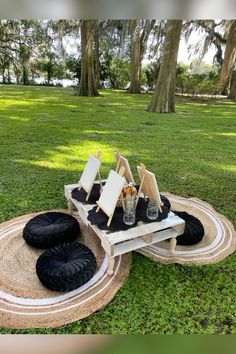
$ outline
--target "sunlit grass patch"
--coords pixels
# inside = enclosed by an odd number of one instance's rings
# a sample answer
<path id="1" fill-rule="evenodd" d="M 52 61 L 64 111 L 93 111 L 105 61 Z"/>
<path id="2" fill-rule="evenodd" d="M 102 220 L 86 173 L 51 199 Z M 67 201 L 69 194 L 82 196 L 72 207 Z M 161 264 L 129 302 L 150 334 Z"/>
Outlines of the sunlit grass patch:
<path id="1" fill-rule="evenodd" d="M 73 96 L 73 90 L 69 88 L 0 86 L 0 222 L 26 213 L 57 208 L 65 208 L 64 185 L 77 182 L 89 155 L 102 151 L 102 178 L 106 178 L 110 169 L 115 167 L 115 158 L 113 153 L 117 149 L 128 158 L 136 181 L 138 182 L 137 165 L 142 162 L 156 174 L 160 189 L 188 197 L 193 196 L 205 200 L 236 224 L 235 167 L 235 151 L 236 103 L 225 102 L 209 103 L 198 103 L 177 98 L 176 113 L 165 115 L 147 112 L 146 107 L 151 98 L 149 94 L 131 95 L 126 92 L 112 91 L 101 91 L 101 96 L 94 98 Z M 126 283 L 106 308 L 81 321 L 58 329 L 22 331 L 0 330 L 5 333 L 195 333 L 236 333 L 236 254 L 232 255 L 219 264 L 201 267 L 191 267 L 156 263 L 134 252 L 130 275 Z"/>

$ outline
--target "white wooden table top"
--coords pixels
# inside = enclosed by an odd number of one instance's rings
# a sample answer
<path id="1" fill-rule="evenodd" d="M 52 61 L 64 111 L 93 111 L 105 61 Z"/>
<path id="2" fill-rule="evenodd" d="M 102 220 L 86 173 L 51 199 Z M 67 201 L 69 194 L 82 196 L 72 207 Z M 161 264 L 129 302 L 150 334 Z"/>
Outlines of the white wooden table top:
<path id="1" fill-rule="evenodd" d="M 95 204 L 88 204 L 80 202 L 71 197 L 71 193 L 74 188 L 78 187 L 78 184 L 65 185 L 65 194 L 66 198 L 72 202 L 77 209 L 81 217 L 85 223 L 90 225 L 91 227 L 101 239 L 106 241 L 111 246 L 116 244 L 149 234 L 158 233 L 162 230 L 165 230 L 172 227 L 179 226 L 183 233 L 185 224 L 184 220 L 180 218 L 172 212 L 169 213 L 168 218 L 161 221 L 157 222 L 146 223 L 140 222 L 134 227 L 127 230 L 121 231 L 111 232 L 108 230 L 103 230 L 99 229 L 96 225 L 91 225 L 87 219 L 88 213 L 93 207 L 94 209 Z M 163 232 L 163 235 L 156 242 L 176 237 L 179 233 L 177 232 L 173 233 Z"/>

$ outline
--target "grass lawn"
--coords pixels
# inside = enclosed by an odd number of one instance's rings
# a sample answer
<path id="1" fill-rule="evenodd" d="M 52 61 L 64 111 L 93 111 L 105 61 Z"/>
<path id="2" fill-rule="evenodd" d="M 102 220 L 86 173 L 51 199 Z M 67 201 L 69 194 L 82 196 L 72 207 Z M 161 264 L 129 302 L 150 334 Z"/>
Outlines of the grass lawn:
<path id="1" fill-rule="evenodd" d="M 236 177 L 235 157 L 236 153 L 236 103 L 225 102 L 211 103 L 200 103 L 177 100 L 177 114 L 165 114 L 147 113 L 145 109 L 150 99 L 149 95 L 131 95 L 124 93 L 104 90 L 98 98 L 74 97 L 71 89 L 59 88 L 0 86 L 0 222 L 31 212 L 66 207 L 63 184 L 76 183 L 89 154 L 102 150 L 102 177 L 105 178 L 110 168 L 116 165 L 112 152 L 117 149 L 128 158 L 137 179 L 136 166 L 140 161 L 156 173 L 160 190 L 182 195 L 186 197 L 195 196 L 212 204 L 215 209 L 226 216 L 236 225 L 236 197 L 235 193 Z M 107 307 L 83 320 L 57 329 L 47 330 L 13 331 L 1 329 L 1 333 L 156 333 L 162 334 L 183 333 L 236 333 L 236 253 L 218 264 L 200 267 L 175 265 L 162 265 L 134 252 L 130 274 L 125 284 Z"/>

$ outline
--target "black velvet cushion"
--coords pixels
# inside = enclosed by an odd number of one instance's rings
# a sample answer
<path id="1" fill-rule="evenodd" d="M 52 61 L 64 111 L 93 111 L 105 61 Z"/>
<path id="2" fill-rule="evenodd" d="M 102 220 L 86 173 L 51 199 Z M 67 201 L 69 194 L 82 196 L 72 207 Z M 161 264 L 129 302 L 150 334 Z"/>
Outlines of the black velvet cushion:
<path id="1" fill-rule="evenodd" d="M 86 201 L 87 193 L 81 187 L 81 190 L 78 190 L 78 187 L 72 190 L 72 198 L 80 202 L 90 204 L 97 204 L 95 203 L 99 200 L 101 187 L 100 184 L 101 183 L 94 183 L 93 187 L 91 191 L 90 196 L 88 201 Z M 160 195 L 162 201 L 167 209 L 170 210 L 171 206 L 170 202 L 168 198 L 162 195 Z M 135 185 L 135 187 L 137 190 L 138 192 L 139 188 L 139 185 Z M 102 185 L 105 185 L 105 182 L 102 182 Z"/>
<path id="2" fill-rule="evenodd" d="M 177 244 L 180 245 L 192 245 L 196 244 L 201 241 L 204 235 L 204 228 L 202 224 L 199 219 L 198 219 L 192 215 L 188 214 L 187 212 L 173 211 L 176 215 L 185 220 L 185 229 L 183 234 L 178 236 L 177 239 Z"/>
<path id="3" fill-rule="evenodd" d="M 90 210 L 89 210 L 87 219 L 92 225 L 96 225 L 99 229 L 104 230 L 108 230 L 111 232 L 120 231 L 124 231 L 137 226 L 138 221 L 142 221 L 146 223 L 150 223 L 156 221 L 161 221 L 167 218 L 169 213 L 169 209 L 164 205 L 162 207 L 162 214 L 160 211 L 158 214 L 158 218 L 155 220 L 149 220 L 146 216 L 146 212 L 148 204 L 148 201 L 146 201 L 141 197 L 138 202 L 136 210 L 135 223 L 132 225 L 127 225 L 123 222 L 123 218 L 124 212 L 122 207 L 116 207 L 110 226 L 107 226 L 108 217 L 101 209 L 97 214 L 96 210 L 97 208 L 96 206 Z"/>
<path id="4" fill-rule="evenodd" d="M 72 243 L 65 243 L 45 251 L 38 259 L 36 265 L 36 272 L 42 284 L 49 289 L 55 291 L 70 291 L 81 286 L 90 280 L 94 274 L 96 269 L 96 258 L 89 248 L 79 243 L 74 242 Z"/>
<path id="5" fill-rule="evenodd" d="M 80 202 L 88 204 L 94 204 L 98 201 L 100 197 L 100 193 L 101 189 L 100 183 L 94 183 L 93 187 L 90 194 L 88 201 L 86 201 L 87 195 L 87 194 L 82 187 L 79 191 L 78 187 L 72 190 L 71 194 L 73 199 L 74 199 Z M 105 182 L 102 182 L 102 185 L 105 185 Z"/>
<path id="6" fill-rule="evenodd" d="M 33 247 L 40 248 L 47 248 L 52 247 L 64 242 L 70 241 L 74 241 L 78 236 L 80 232 L 80 227 L 78 222 L 75 218 L 70 215 L 60 212 L 49 212 L 38 215 L 30 220 L 26 225 L 23 231 L 23 237 L 28 244 Z"/>

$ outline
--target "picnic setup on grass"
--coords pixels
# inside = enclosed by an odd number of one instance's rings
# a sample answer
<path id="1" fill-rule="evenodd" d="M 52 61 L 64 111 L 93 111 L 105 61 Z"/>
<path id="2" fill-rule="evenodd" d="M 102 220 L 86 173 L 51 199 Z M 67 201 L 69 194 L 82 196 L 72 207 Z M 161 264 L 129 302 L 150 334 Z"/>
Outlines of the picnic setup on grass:
<path id="1" fill-rule="evenodd" d="M 128 160 L 117 151 L 115 151 L 114 167 L 104 181 L 101 177 L 102 163 L 102 153 L 100 150 L 96 156 L 90 155 L 78 183 L 65 185 L 64 192 L 68 206 L 67 210 L 51 210 L 22 216 L 0 224 L 0 248 L 1 252 L 0 269 L 0 326 L 8 328 L 45 328 L 61 326 L 86 317 L 107 305 L 122 286 L 129 273 L 133 250 L 157 262 L 196 265 L 204 265 L 218 262 L 236 250 L 236 235 L 232 223 L 205 202 L 196 198 L 187 198 L 159 191 L 158 182 L 154 173 L 141 162 L 137 167 L 138 181 L 134 181 L 132 170 Z"/>

